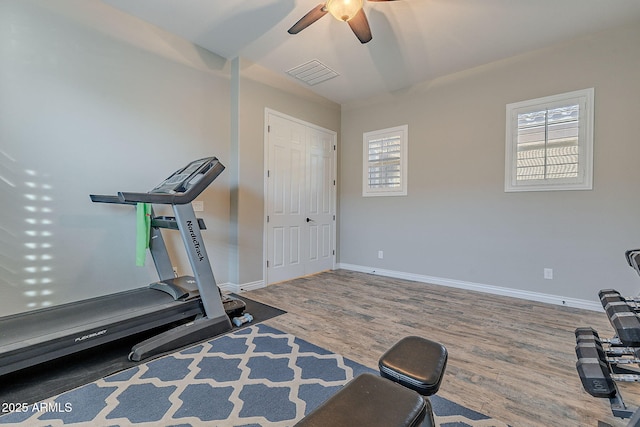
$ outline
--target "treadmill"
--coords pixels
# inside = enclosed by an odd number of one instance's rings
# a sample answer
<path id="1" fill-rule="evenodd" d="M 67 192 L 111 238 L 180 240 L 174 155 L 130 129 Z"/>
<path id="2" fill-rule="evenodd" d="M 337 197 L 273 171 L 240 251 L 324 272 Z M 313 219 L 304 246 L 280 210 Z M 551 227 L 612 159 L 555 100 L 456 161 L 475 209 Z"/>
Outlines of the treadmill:
<path id="1" fill-rule="evenodd" d="M 215 336 L 232 328 L 229 316 L 243 314 L 244 301 L 226 298 L 224 305 L 222 294 L 217 286 L 200 231 L 206 228 L 203 220 L 196 218 L 191 202 L 207 188 L 225 168 L 214 156 L 193 161 L 177 171 L 147 193 L 119 192 L 117 196 L 103 195 L 90 195 L 92 202 L 131 205 L 142 203 L 172 205 L 174 216 L 154 216 L 152 207 L 149 247 L 160 280 L 145 287 L 8 316 L 0 318 L 0 376 L 12 372 L 142 332 L 168 325 L 179 325 L 135 345 L 128 356 L 130 360 L 137 361 Z M 179 230 L 193 271 L 193 276 L 175 277 L 171 261 L 160 229 Z"/>

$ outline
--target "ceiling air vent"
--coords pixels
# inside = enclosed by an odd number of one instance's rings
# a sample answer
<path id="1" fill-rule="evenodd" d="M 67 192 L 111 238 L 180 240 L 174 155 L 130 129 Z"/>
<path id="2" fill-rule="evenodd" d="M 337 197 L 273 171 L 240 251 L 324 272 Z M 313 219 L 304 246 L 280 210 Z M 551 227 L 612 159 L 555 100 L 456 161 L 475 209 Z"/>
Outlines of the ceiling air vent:
<path id="1" fill-rule="evenodd" d="M 311 86 L 333 78 L 338 76 L 339 74 L 317 60 L 312 60 L 308 62 L 293 68 L 287 71 L 287 74 Z"/>

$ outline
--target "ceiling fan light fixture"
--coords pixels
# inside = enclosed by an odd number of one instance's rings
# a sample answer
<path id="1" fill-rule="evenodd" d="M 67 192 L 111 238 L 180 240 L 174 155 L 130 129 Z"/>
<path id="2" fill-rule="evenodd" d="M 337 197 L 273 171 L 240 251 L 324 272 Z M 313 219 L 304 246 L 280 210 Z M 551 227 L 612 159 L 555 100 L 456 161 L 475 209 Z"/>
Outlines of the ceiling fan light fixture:
<path id="1" fill-rule="evenodd" d="M 325 7 L 336 19 L 345 22 L 350 20 L 362 9 L 363 5 L 363 0 L 328 0 Z"/>

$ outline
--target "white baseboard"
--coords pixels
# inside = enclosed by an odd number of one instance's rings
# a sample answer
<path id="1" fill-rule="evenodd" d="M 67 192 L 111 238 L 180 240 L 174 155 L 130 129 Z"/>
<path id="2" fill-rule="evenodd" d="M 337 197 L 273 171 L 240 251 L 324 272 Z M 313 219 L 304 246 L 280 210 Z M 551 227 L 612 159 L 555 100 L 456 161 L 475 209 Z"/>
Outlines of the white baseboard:
<path id="1" fill-rule="evenodd" d="M 218 284 L 218 286 L 223 292 L 238 293 L 239 289 L 238 285 L 227 282 L 228 283 Z"/>
<path id="2" fill-rule="evenodd" d="M 419 282 L 483 292 L 493 294 L 512 297 L 570 307 L 585 309 L 596 311 L 603 311 L 602 305 L 597 302 L 523 290 L 495 286 L 451 279 L 409 273 L 364 266 L 343 263 L 339 263 L 336 268 L 395 278 L 404 279 Z"/>
<path id="3" fill-rule="evenodd" d="M 265 287 L 264 280 L 259 280 L 261 281 L 256 281 L 244 284 L 235 284 L 227 282 L 219 285 L 220 289 L 224 292 L 236 293 L 236 294 Z"/>

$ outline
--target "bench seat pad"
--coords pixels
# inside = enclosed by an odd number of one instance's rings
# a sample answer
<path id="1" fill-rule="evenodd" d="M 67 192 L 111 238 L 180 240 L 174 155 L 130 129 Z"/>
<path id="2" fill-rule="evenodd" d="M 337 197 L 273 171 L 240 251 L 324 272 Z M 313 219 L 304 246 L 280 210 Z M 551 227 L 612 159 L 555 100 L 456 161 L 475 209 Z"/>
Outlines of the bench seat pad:
<path id="1" fill-rule="evenodd" d="M 379 427 L 416 427 L 420 425 L 427 415 L 427 422 L 421 426 L 435 426 L 431 406 L 429 402 L 417 393 L 388 380 L 372 374 L 364 373 L 352 380 L 338 392 L 296 424 L 297 427 L 352 427 L 356 426 Z"/>

